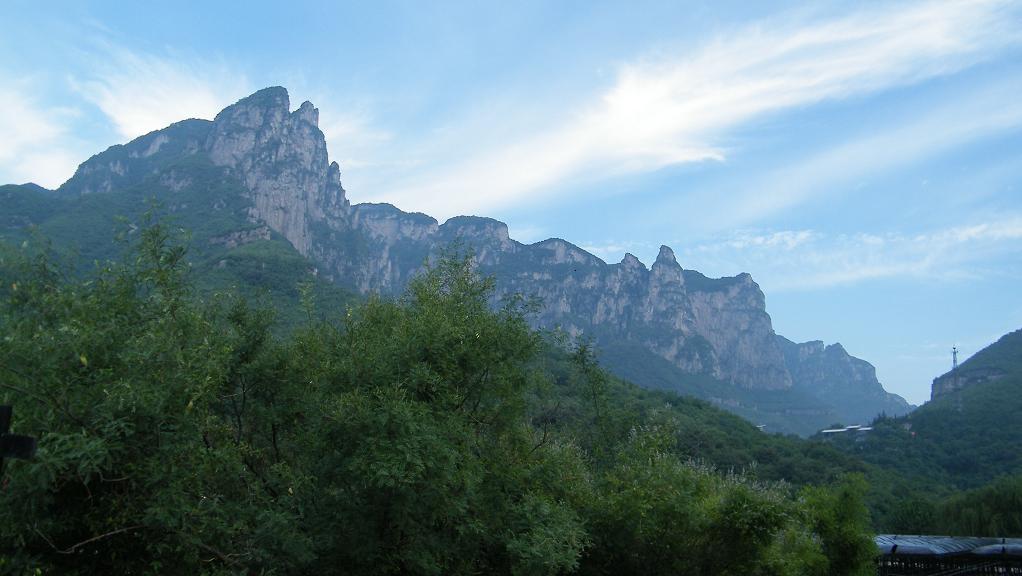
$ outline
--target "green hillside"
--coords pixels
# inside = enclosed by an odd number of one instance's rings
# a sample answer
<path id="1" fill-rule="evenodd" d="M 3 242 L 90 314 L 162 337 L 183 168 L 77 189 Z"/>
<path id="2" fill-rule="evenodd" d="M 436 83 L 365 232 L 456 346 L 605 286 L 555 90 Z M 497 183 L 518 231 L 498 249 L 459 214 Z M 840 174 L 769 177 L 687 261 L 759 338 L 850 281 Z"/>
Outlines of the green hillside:
<path id="1" fill-rule="evenodd" d="M 705 403 L 640 390 L 601 371 L 585 346 L 566 349 L 528 328 L 528 308 L 516 302 L 494 312 L 488 303 L 493 285 L 476 277 L 466 259 L 441 261 L 435 269 L 413 281 L 400 300 L 368 299 L 323 323 L 313 316 L 287 335 L 269 331 L 271 311 L 252 307 L 228 292 L 209 298 L 194 288 L 184 250 L 160 226 L 141 228 L 123 262 L 80 277 L 66 272 L 33 244 L 5 247 L 0 256 L 1 403 L 16 405 L 14 430 L 40 438 L 37 458 L 5 466 L 0 493 L 0 571 L 7 573 L 277 573 L 434 574 L 864 574 L 874 553 L 860 479 L 838 477 L 855 462 L 821 444 L 770 436 Z M 810 488 L 762 480 L 787 475 L 788 464 Z M 770 464 L 745 474 L 735 468 L 761 459 Z"/>
<path id="2" fill-rule="evenodd" d="M 563 435 L 587 430 L 574 439 L 589 451 L 598 449 L 592 431 L 598 428 L 617 438 L 626 436 L 638 421 L 669 422 L 675 456 L 726 470 L 740 470 L 764 481 L 786 481 L 799 486 L 831 482 L 849 472 L 863 472 L 870 480 L 869 500 L 878 529 L 889 531 L 908 522 L 907 514 L 920 501 L 936 510 L 940 499 L 965 489 L 978 488 L 1000 476 L 1019 472 L 1018 452 L 1004 447 L 1019 445 L 1017 426 L 990 426 L 990 422 L 1010 423 L 1019 410 L 1018 376 L 998 378 L 931 402 L 910 417 L 878 420 L 875 431 L 861 441 L 847 439 L 802 441 L 776 433 L 808 434 L 834 422 L 830 407 L 799 391 L 750 391 L 705 377 L 684 374 L 664 360 L 640 348 L 618 348 L 594 351 L 590 360 L 612 370 L 617 376 L 602 375 L 599 401 L 604 405 L 602 422 L 587 421 L 594 399 L 583 395 L 573 363 L 558 344 L 549 343 L 535 368 L 552 377 L 544 405 L 557 407 L 532 415 Z M 48 242 L 72 262 L 75 277 L 91 277 L 109 261 L 123 261 L 140 232 L 156 220 L 172 227 L 187 247 L 184 257 L 191 285 L 201 299 L 225 292 L 275 312 L 271 331 L 284 338 L 308 322 L 310 312 L 316 319 L 339 318 L 341 311 L 363 299 L 318 277 L 313 266 L 280 236 L 247 220 L 248 202 L 233 178 L 204 161 L 188 158 L 189 184 L 172 187 L 144 175 L 120 191 L 71 196 L 30 185 L 0 187 L 5 208 L 3 239 L 11 250 L 32 250 Z M 1018 332 L 963 363 L 961 374 L 1017 372 Z M 634 387 L 628 380 L 641 381 L 656 389 Z"/>
<path id="3" fill-rule="evenodd" d="M 899 532 L 963 533 L 961 515 L 948 511 L 964 502 L 957 494 L 963 490 L 983 491 L 985 486 L 999 479 L 1022 474 L 1022 428 L 1018 425 L 1022 407 L 1022 332 L 1016 331 L 1003 337 L 962 364 L 959 369 L 963 375 L 997 373 L 998 378 L 979 381 L 957 391 L 937 397 L 905 417 L 878 419 L 871 433 L 854 437 L 840 437 L 830 440 L 833 446 L 881 469 L 897 487 L 884 497 L 889 499 L 881 504 L 884 529 Z M 1022 499 L 1007 498 L 1001 513 L 1010 515 L 1022 512 Z M 973 526 L 982 521 L 973 519 Z M 991 520 L 988 514 L 982 522 Z"/>
<path id="4" fill-rule="evenodd" d="M 315 276 L 309 262 L 277 235 L 231 247 L 209 241 L 227 233 L 253 229 L 244 217 L 247 204 L 231 180 L 209 166 L 190 167 L 188 173 L 205 175 L 185 191 L 173 191 L 147 180 L 122 192 L 95 193 L 72 199 L 37 187 L 8 186 L 9 192 L 23 199 L 22 206 L 57 207 L 24 212 L 24 219 L 32 225 L 7 229 L 7 243 L 28 241 L 26 250 L 39 243 L 51 243 L 61 260 L 70 260 L 76 275 L 88 278 L 108 262 L 122 259 L 137 233 L 131 230 L 159 218 L 173 227 L 187 247 L 185 255 L 190 281 L 201 297 L 227 291 L 274 312 L 274 331 L 285 336 L 306 322 L 309 304 L 318 318 L 336 318 L 344 308 L 363 299 Z M 808 428 L 797 428 L 776 406 L 789 406 L 791 391 L 748 391 L 710 378 L 685 374 L 659 357 L 641 349 L 595 350 L 592 359 L 623 377 L 606 376 L 608 416 L 624 435 L 637 418 L 657 413 L 675 423 L 679 456 L 727 469 L 748 470 L 764 480 L 785 480 L 798 485 L 831 481 L 846 472 L 866 470 L 859 462 L 826 445 L 782 436 L 777 432 L 807 434 L 829 423 L 824 416 Z M 561 414 L 574 426 L 581 409 L 567 378 L 572 363 L 557 344 L 549 343 L 542 370 L 560 376 L 554 379 Z M 627 381 L 630 377 L 646 382 L 663 382 L 660 390 L 643 389 Z M 721 397 L 741 397 L 741 405 L 719 406 Z M 808 411 L 825 409 L 808 397 L 802 399 Z M 212 219 L 198 216 L 207 211 L 219 214 Z M 766 424 L 762 430 L 749 422 Z"/>
<path id="5" fill-rule="evenodd" d="M 996 370 L 1000 376 L 936 398 L 905 417 L 881 419 L 874 424 L 874 431 L 864 438 L 854 440 L 842 439 L 834 444 L 869 461 L 911 477 L 957 489 L 975 488 L 1001 476 L 1022 472 L 1022 427 L 1018 426 L 1019 416 L 1022 412 L 1022 331 L 1015 331 L 981 351 L 960 366 L 960 372 L 965 375 Z"/>
<path id="6" fill-rule="evenodd" d="M 186 185 L 176 184 L 152 175 L 144 175 L 114 191 L 76 195 L 29 185 L 0 187 L 0 200 L 4 208 L 0 229 L 0 239 L 12 244 L 46 242 L 74 262 L 74 273 L 87 276 L 107 262 L 124 258 L 129 240 L 149 222 L 157 220 L 177 230 L 187 244 L 187 263 L 193 270 L 195 287 L 208 295 L 226 288 L 276 311 L 278 329 L 288 329 L 302 320 L 301 292 L 316 301 L 320 310 L 341 310 L 356 298 L 352 292 L 317 277 L 313 266 L 284 239 L 266 227 L 250 222 L 247 216 L 250 204 L 236 180 L 200 157 L 187 156 L 168 167 L 188 174 Z"/>
<path id="7" fill-rule="evenodd" d="M 960 366 L 960 370 L 964 375 L 972 371 L 987 368 L 996 368 L 1014 376 L 1022 375 L 1022 329 L 1003 335 L 997 342 L 981 350 L 967 360 Z"/>
<path id="8" fill-rule="evenodd" d="M 199 157 L 187 156 L 168 166 L 188 174 L 187 186 L 168 187 L 165 180 L 142 174 L 119 190 L 74 196 L 33 186 L 5 186 L 3 190 L 9 220 L 19 222 L 4 233 L 9 243 L 49 241 L 60 252 L 70 252 L 78 276 L 89 276 L 106 261 L 122 259 L 139 230 L 155 219 L 176 229 L 187 248 L 185 255 L 191 281 L 201 296 L 228 291 L 274 311 L 276 332 L 285 336 L 307 319 L 302 297 L 323 318 L 340 316 L 340 311 L 361 298 L 313 275 L 313 266 L 286 241 L 267 229 L 253 239 L 232 247 L 217 240 L 232 235 L 242 235 L 259 227 L 247 221 L 248 204 L 237 181 Z M 622 377 L 607 377 L 608 404 L 622 435 L 634 424 L 634 416 L 659 412 L 676 422 L 679 455 L 727 469 L 755 469 L 757 477 L 803 484 L 829 481 L 847 470 L 863 470 L 862 465 L 827 446 L 776 436 L 776 432 L 808 434 L 830 423 L 827 409 L 809 397 L 795 398 L 793 391 L 750 391 L 703 376 L 685 374 L 665 360 L 638 347 L 594 351 L 594 360 Z M 564 377 L 560 377 L 558 397 L 569 420 L 578 416 L 578 401 Z M 562 375 L 570 372 L 570 361 L 551 344 L 544 369 Z M 800 428 L 783 412 L 803 405 L 804 414 L 820 413 L 816 420 Z M 638 388 L 627 380 L 653 383 L 660 391 Z M 85 186 L 89 182 L 73 180 L 67 186 Z M 749 422 L 766 425 L 762 431 Z"/>

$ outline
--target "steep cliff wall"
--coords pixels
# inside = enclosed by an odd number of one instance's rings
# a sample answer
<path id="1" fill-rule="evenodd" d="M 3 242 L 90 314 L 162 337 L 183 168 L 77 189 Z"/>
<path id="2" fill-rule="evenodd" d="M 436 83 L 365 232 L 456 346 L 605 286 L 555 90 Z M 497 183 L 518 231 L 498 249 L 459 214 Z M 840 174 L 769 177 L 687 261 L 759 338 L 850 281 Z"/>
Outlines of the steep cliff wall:
<path id="1" fill-rule="evenodd" d="M 318 126 L 318 111 L 307 101 L 292 112 L 286 89 L 266 88 L 221 111 L 213 121 L 189 120 L 110 149 L 84 163 L 62 191 L 87 195 L 155 177 L 168 188 L 188 186 L 188 163 L 200 160 L 217 167 L 247 189 L 251 225 L 265 226 L 288 240 L 299 252 L 313 260 L 322 276 L 362 292 L 398 293 L 427 260 L 455 241 L 473 249 L 482 272 L 495 275 L 500 293 L 516 292 L 540 297 L 545 305 L 536 323 L 594 337 L 601 346 L 640 345 L 686 373 L 702 375 L 747 389 L 782 390 L 792 387 L 792 376 L 766 311 L 763 292 L 748 274 L 713 280 L 679 265 L 671 248 L 664 246 L 649 269 L 629 253 L 620 263 L 610 264 L 566 241 L 554 238 L 526 246 L 510 238 L 505 224 L 488 218 L 458 217 L 441 224 L 427 215 L 405 212 L 386 204 L 350 204 L 340 182 L 340 166 L 329 161 L 325 139 Z"/>
<path id="2" fill-rule="evenodd" d="M 794 388 L 806 392 L 834 407 L 843 424 L 866 424 L 883 412 L 889 416 L 898 416 L 908 413 L 913 407 L 901 397 L 887 392 L 878 380 L 874 366 L 865 361 L 850 355 L 839 343 L 826 345 L 821 341 L 795 343 L 779 335 L 778 341 L 784 354 L 786 366 L 791 375 Z"/>
<path id="3" fill-rule="evenodd" d="M 348 206 L 340 180 L 339 165 L 329 163 L 325 139 L 318 126 L 318 110 L 307 100 L 294 112 L 289 112 L 289 98 L 286 89 L 275 87 L 262 90 L 221 111 L 216 117 L 204 144 L 204 149 L 214 164 L 228 168 L 249 189 L 254 205 L 251 216 L 263 221 L 290 241 L 301 254 L 309 256 L 312 244 L 310 225 L 329 216 L 344 220 Z"/>

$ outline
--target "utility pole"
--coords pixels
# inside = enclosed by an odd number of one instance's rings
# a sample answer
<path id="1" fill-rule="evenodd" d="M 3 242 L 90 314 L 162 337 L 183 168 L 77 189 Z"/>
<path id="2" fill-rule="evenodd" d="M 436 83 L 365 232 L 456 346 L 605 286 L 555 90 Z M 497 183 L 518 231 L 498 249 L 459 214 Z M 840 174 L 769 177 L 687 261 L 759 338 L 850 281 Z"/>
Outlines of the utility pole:
<path id="1" fill-rule="evenodd" d="M 958 371 L 958 359 L 957 361 L 958 353 L 957 346 L 953 346 L 952 350 L 953 360 L 953 367 L 952 371 L 953 379 L 953 384 L 954 390 L 958 390 L 960 386 Z"/>

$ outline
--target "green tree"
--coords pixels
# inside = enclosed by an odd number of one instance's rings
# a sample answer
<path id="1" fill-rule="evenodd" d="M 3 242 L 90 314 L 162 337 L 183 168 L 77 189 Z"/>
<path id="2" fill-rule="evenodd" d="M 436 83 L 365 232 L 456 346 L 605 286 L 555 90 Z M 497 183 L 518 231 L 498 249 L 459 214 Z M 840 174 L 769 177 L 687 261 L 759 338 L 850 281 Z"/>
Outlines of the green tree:
<path id="1" fill-rule="evenodd" d="M 571 484 L 585 482 L 576 451 L 563 442 L 543 442 L 525 419 L 526 391 L 538 384 L 527 364 L 538 351 L 539 337 L 529 329 L 521 301 L 513 300 L 494 313 L 489 307 L 493 282 L 477 278 L 467 258 L 440 260 L 437 266 L 411 282 L 405 297 L 397 302 L 374 299 L 349 312 L 343 331 L 320 331 L 315 338 L 329 338 L 328 344 L 303 341 L 300 346 L 330 350 L 314 385 L 330 398 L 310 437 L 326 444 L 312 471 L 318 483 L 320 532 L 336 539 L 323 558 L 329 564 L 349 566 L 361 573 L 454 573 L 479 571 L 535 573 L 555 573 L 573 567 L 586 540 L 581 523 L 568 501 L 576 495 Z M 574 470 L 574 477 L 558 478 L 558 471 Z"/>
<path id="2" fill-rule="evenodd" d="M 819 537 L 828 563 L 826 573 L 833 576 L 851 575 L 864 576 L 873 573 L 872 561 L 877 552 L 871 533 L 869 513 L 865 505 L 865 495 L 869 485 L 861 475 L 851 475 L 832 486 L 806 487 L 801 494 L 812 531 Z"/>
<path id="3" fill-rule="evenodd" d="M 230 315 L 218 307 L 202 308 L 191 303 L 182 250 L 160 225 L 143 230 L 132 259 L 106 268 L 90 280 L 77 280 L 53 267 L 49 255 L 28 248 L 5 252 L 0 261 L 4 278 L 0 318 L 3 401 L 17 405 L 19 427 L 39 437 L 38 458 L 7 468 L 0 500 L 0 548 L 5 570 L 18 573 L 33 567 L 63 573 L 209 572 L 217 567 L 266 566 L 280 558 L 297 562 L 308 555 L 309 541 L 296 527 L 298 512 L 287 499 L 278 498 L 274 485 L 290 473 L 285 465 L 270 471 L 262 451 L 250 443 L 256 425 L 228 405 L 245 397 L 250 377 L 266 343 L 266 323 L 236 307 Z"/>
<path id="4" fill-rule="evenodd" d="M 710 437 L 690 438 L 694 428 L 680 419 L 682 400 L 643 394 L 600 371 L 588 347 L 576 348 L 574 358 L 550 348 L 527 323 L 532 304 L 512 297 L 495 309 L 492 281 L 478 277 L 467 256 L 444 257 L 411 282 L 399 300 L 372 298 L 349 308 L 334 322 L 324 322 L 306 297 L 307 325 L 286 337 L 273 336 L 271 316 L 227 292 L 206 298 L 192 289 L 182 246 L 158 224 L 139 233 L 131 256 L 87 279 L 63 272 L 43 249 L 5 249 L 0 256 L 0 401 L 17 405 L 16 431 L 40 437 L 38 458 L 6 467 L 0 483 L 0 573 L 135 574 L 147 573 L 544 574 L 854 574 L 864 566 L 868 521 L 857 482 L 806 490 L 795 499 L 786 485 L 757 482 L 747 474 L 724 473 L 682 458 L 679 446 L 705 447 Z"/>

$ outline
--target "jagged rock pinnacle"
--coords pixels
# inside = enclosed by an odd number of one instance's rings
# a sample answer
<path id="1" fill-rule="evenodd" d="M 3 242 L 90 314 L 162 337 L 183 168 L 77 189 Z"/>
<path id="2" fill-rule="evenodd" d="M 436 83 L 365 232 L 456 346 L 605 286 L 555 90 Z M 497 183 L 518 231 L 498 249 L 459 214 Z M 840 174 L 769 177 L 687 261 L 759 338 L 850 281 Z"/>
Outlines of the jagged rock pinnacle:
<path id="1" fill-rule="evenodd" d="M 677 261 L 674 253 L 672 249 L 666 245 L 662 245 L 657 258 L 653 266 L 660 265 L 676 266 L 680 267 Z"/>
<path id="2" fill-rule="evenodd" d="M 258 91 L 223 109 L 214 119 L 214 123 L 222 125 L 227 124 L 248 128 L 258 128 L 265 124 L 274 124 L 282 122 L 289 114 L 289 96 L 287 90 L 282 87 L 270 87 Z"/>
<path id="3" fill-rule="evenodd" d="M 662 246 L 654 264 L 648 268 L 632 254 L 626 254 L 619 265 L 610 265 L 569 241 L 553 238 L 527 246 L 511 240 L 505 223 L 482 217 L 454 217 L 441 226 L 431 216 L 405 213 L 390 205 L 350 205 L 342 186 L 340 165 L 329 161 L 325 137 L 318 125 L 318 110 L 308 101 L 291 111 L 288 91 L 280 86 L 261 90 L 222 110 L 213 121 L 192 120 L 153 134 L 85 164 L 72 190 L 109 191 L 122 182 L 135 182 L 151 176 L 152 166 L 175 165 L 156 155 L 174 158 L 200 154 L 244 187 L 249 221 L 260 224 L 262 240 L 269 230 L 290 242 L 300 254 L 313 258 L 324 274 L 366 293 L 399 291 L 433 252 L 460 236 L 470 243 L 483 270 L 498 272 L 500 294 L 535 294 L 547 304 L 535 321 L 542 326 L 561 326 L 569 333 L 594 332 L 640 345 L 687 373 L 704 374 L 747 388 L 779 389 L 792 385 L 765 309 L 762 293 L 746 274 L 747 286 L 728 279 L 713 280 L 682 269 L 670 247 Z M 179 171 L 161 177 L 165 181 L 187 184 L 188 173 Z M 249 239 L 250 232 L 223 238 L 224 245 Z"/>
<path id="4" fill-rule="evenodd" d="M 261 219 L 287 239 L 302 255 L 308 255 L 311 249 L 310 222 L 324 218 L 327 213 L 341 218 L 348 206 L 339 179 L 339 166 L 329 164 L 324 134 L 318 129 L 318 111 L 308 100 L 292 113 L 289 109 L 289 94 L 283 87 L 270 87 L 259 91 L 226 108 L 216 116 L 208 135 L 205 147 L 211 160 L 215 165 L 227 168 L 248 188 L 253 203 L 252 216 Z"/>
<path id="5" fill-rule="evenodd" d="M 298 119 L 309 123 L 318 127 L 319 111 L 310 101 L 305 101 L 293 114 Z"/>
<path id="6" fill-rule="evenodd" d="M 625 268 L 630 269 L 641 269 L 645 270 L 645 267 L 642 263 L 637 257 L 630 253 L 626 253 L 622 259 L 621 263 Z"/>

